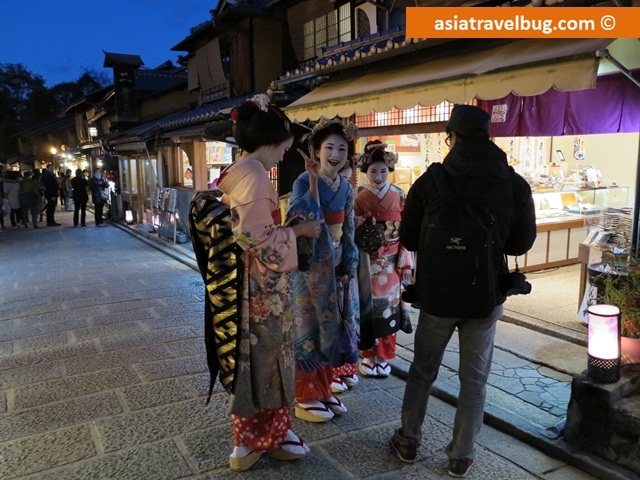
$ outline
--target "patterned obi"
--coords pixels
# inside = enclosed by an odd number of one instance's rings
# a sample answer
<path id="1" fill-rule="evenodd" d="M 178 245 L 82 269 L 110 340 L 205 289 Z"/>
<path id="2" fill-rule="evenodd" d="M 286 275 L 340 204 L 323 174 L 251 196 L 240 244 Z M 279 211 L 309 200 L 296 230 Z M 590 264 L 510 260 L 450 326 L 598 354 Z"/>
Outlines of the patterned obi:
<path id="1" fill-rule="evenodd" d="M 401 212 L 383 211 L 384 212 L 379 212 L 374 215 L 376 222 L 380 223 L 384 222 L 385 226 L 385 241 L 391 243 L 399 241 L 399 230 L 401 222 Z"/>

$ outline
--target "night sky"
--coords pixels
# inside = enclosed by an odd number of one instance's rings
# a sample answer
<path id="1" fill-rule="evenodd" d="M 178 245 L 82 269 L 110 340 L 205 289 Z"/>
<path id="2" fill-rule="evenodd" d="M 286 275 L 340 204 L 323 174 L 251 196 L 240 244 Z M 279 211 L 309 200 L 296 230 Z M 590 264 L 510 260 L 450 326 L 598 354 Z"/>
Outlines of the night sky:
<path id="1" fill-rule="evenodd" d="M 176 63 L 178 56 L 187 52 L 175 52 L 170 49 L 189 35 L 191 28 L 210 19 L 209 10 L 216 8 L 217 0 L 110 0 L 106 2 L 92 2 L 84 0 L 0 0 L 0 63 L 22 63 L 28 70 L 45 78 L 47 88 L 62 82 L 75 81 L 88 68 L 103 72 L 111 78 L 112 70 L 103 68 L 104 57 L 103 50 L 108 52 L 140 55 L 146 67 L 153 68 L 169 60 Z"/>

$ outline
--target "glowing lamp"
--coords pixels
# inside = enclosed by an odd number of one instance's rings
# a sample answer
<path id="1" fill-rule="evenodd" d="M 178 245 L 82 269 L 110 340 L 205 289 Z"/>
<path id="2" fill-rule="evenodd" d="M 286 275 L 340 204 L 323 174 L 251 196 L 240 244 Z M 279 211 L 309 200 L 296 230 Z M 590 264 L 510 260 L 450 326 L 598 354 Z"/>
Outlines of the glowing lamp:
<path id="1" fill-rule="evenodd" d="M 133 212 L 130 210 L 126 210 L 125 213 L 125 220 L 127 224 L 131 225 L 133 222 Z"/>
<path id="2" fill-rule="evenodd" d="M 613 305 L 597 304 L 588 307 L 588 358 L 587 375 L 596 383 L 616 383 L 620 378 L 621 358 L 620 335 L 621 313 L 619 308 Z"/>

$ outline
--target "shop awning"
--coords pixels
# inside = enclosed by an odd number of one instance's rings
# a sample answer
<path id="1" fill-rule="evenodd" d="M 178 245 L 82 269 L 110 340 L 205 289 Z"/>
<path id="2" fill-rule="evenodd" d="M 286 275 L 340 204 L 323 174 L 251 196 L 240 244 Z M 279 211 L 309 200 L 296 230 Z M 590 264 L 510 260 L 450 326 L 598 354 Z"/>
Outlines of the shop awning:
<path id="1" fill-rule="evenodd" d="M 424 62 L 400 68 L 378 71 L 348 78 L 337 78 L 322 85 L 284 109 L 293 121 L 315 120 L 323 116 L 330 118 L 337 116 L 348 117 L 354 114 L 365 115 L 374 112 L 387 112 L 394 108 L 401 109 L 413 108 L 417 105 L 434 106 L 446 100 L 452 103 L 464 103 L 476 98 L 490 100 L 504 97 L 510 93 L 522 96 L 538 95 L 553 87 L 559 91 L 581 90 L 595 87 L 598 62 L 595 52 L 606 47 L 613 39 L 527 39 L 514 42 L 475 53 Z"/>

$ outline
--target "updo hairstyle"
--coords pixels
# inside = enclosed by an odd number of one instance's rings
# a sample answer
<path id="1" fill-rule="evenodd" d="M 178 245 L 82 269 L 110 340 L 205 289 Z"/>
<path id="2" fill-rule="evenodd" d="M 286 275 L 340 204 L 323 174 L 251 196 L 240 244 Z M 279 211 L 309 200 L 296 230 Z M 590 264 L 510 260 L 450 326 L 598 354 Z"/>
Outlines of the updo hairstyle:
<path id="1" fill-rule="evenodd" d="M 329 123 L 329 124 L 323 128 L 313 131 L 312 135 L 308 138 L 309 145 L 313 147 L 315 151 L 320 150 L 322 144 L 330 135 L 335 134 L 344 138 L 347 143 L 347 151 L 348 153 L 347 158 L 351 158 L 354 154 L 355 150 L 354 140 L 348 140 L 344 131 L 344 125 L 339 122 Z"/>
<path id="2" fill-rule="evenodd" d="M 264 106 L 265 111 L 257 104 L 252 100 L 248 100 L 237 106 L 231 111 L 231 116 L 234 121 L 232 132 L 234 138 L 239 148 L 247 152 L 252 153 L 263 146 L 276 146 L 288 139 L 293 137 L 290 131 L 290 121 L 282 111 L 274 105 Z"/>
<path id="3" fill-rule="evenodd" d="M 377 139 L 368 142 L 365 146 L 365 152 L 360 157 L 357 163 L 361 172 L 366 174 L 371 164 L 381 162 L 387 165 L 389 172 L 393 172 L 395 169 L 395 162 L 390 156 L 390 152 L 386 152 L 387 144 Z"/>

